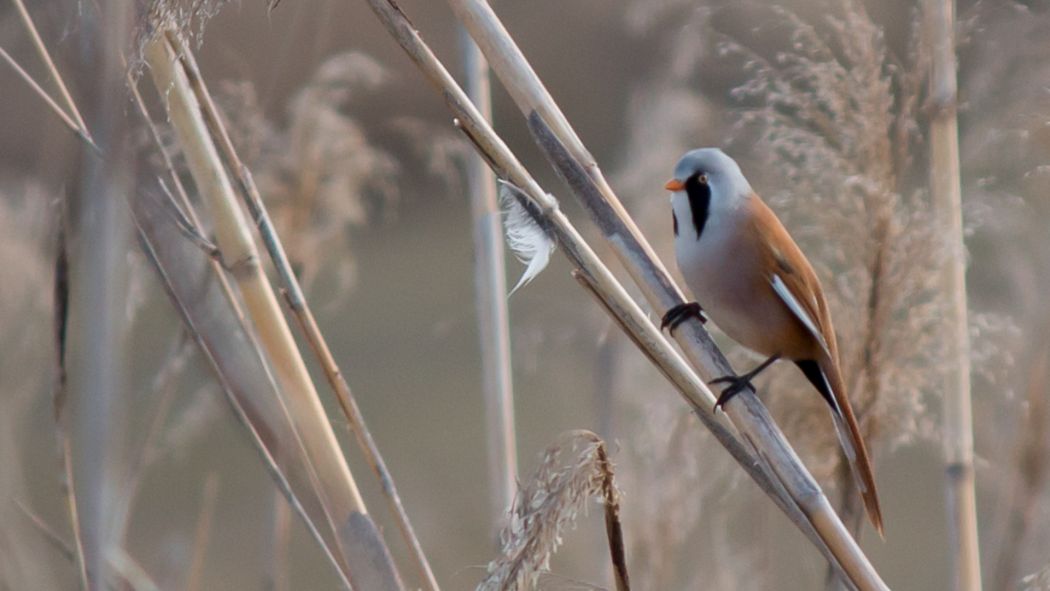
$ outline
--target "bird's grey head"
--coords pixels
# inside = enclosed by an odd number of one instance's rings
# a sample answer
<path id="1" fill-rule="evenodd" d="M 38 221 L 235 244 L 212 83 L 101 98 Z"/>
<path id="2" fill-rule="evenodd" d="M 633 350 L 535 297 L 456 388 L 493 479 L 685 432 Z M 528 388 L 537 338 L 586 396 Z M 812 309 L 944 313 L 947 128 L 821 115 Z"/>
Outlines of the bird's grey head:
<path id="1" fill-rule="evenodd" d="M 752 194 L 752 188 L 734 160 L 718 148 L 700 148 L 686 153 L 675 166 L 673 179 L 668 184 L 668 188 L 680 186 L 682 190 L 695 183 L 700 183 L 710 186 L 711 207 L 731 206 Z"/>

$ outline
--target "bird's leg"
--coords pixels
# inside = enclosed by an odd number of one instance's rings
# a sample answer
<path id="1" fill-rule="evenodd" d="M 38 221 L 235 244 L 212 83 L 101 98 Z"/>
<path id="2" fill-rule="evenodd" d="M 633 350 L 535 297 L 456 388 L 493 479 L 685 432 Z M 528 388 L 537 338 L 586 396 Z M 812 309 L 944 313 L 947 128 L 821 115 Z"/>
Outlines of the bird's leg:
<path id="1" fill-rule="evenodd" d="M 752 379 L 780 358 L 780 354 L 774 354 L 757 367 L 743 375 L 737 376 L 726 376 L 714 379 L 708 383 L 712 385 L 723 383 L 729 384 L 722 392 L 718 398 L 714 408 L 716 412 L 721 408 L 733 397 L 751 385 L 750 383 Z"/>
<path id="2" fill-rule="evenodd" d="M 696 302 L 690 302 L 677 305 L 667 311 L 662 319 L 661 326 L 661 330 L 666 329 L 672 332 L 684 321 L 691 317 L 697 317 L 701 323 L 706 323 L 707 319 L 702 310 L 701 306 Z"/>

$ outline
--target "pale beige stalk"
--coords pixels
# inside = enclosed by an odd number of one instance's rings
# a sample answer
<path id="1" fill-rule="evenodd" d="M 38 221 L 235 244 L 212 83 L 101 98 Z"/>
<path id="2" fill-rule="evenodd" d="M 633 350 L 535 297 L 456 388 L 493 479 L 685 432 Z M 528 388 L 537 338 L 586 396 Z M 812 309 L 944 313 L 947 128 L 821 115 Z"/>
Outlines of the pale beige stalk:
<path id="1" fill-rule="evenodd" d="M 130 243 L 130 225 L 123 199 L 133 190 L 135 157 L 130 144 L 130 127 L 123 113 L 123 67 L 118 58 L 130 36 L 134 8 L 117 0 L 99 2 L 98 16 L 90 30 L 92 50 L 83 65 L 92 72 L 91 85 L 98 104 L 93 111 L 93 123 L 99 142 L 110 152 L 111 159 L 84 158 L 79 185 L 67 209 L 73 220 L 69 242 L 69 297 L 66 357 L 68 376 L 64 414 L 68 425 L 70 473 L 75 485 L 70 497 L 75 501 L 89 590 L 101 590 L 114 575 L 108 556 L 123 545 L 123 514 L 120 491 L 126 475 L 131 394 L 126 383 L 128 372 L 127 307 L 129 284 L 127 254 Z"/>
<path id="2" fill-rule="evenodd" d="M 271 364 L 278 384 L 287 395 L 285 401 L 308 460 L 308 475 L 314 480 L 333 540 L 353 582 L 355 576 L 371 570 L 352 566 L 365 559 L 367 541 L 354 534 L 355 527 L 374 529 L 312 382 L 269 282 L 262 270 L 251 231 L 201 113 L 201 109 L 171 41 L 162 32 L 146 45 L 145 57 L 158 90 L 163 98 L 195 183 L 212 211 L 217 242 L 224 260 L 241 291 L 246 309 Z"/>
<path id="3" fill-rule="evenodd" d="M 404 508 L 395 483 L 357 405 L 356 400 L 333 355 L 318 325 L 271 221 L 249 169 L 242 163 L 219 115 L 218 110 L 205 84 L 190 48 L 181 37 L 169 35 L 168 39 L 176 49 L 192 89 L 200 105 L 205 124 L 213 139 L 217 142 L 226 166 L 237 178 L 237 186 L 275 267 L 284 291 L 285 298 L 302 332 L 319 362 L 364 455 L 377 477 L 392 514 L 409 549 L 421 578 L 429 590 L 438 591 L 438 584 Z"/>
<path id="4" fill-rule="evenodd" d="M 146 58 L 159 93 L 164 97 L 170 119 L 182 146 L 192 175 L 205 200 L 212 209 L 216 238 L 224 259 L 242 292 L 246 309 L 258 331 L 260 339 L 273 365 L 278 383 L 290 393 L 290 410 L 298 425 L 323 426 L 319 437 L 304 437 L 309 457 L 318 464 L 318 476 L 321 480 L 338 482 L 347 494 L 329 500 L 341 515 L 353 511 L 365 512 L 363 500 L 344 460 L 332 452 L 339 449 L 336 439 L 270 284 L 262 270 L 249 225 L 201 116 L 198 103 L 183 72 L 176 67 L 177 55 L 164 36 L 159 36 L 147 46 Z"/>
<path id="5" fill-rule="evenodd" d="M 954 4 L 952 0 L 927 0 L 924 5 L 932 51 L 930 87 L 930 105 L 932 109 L 930 128 L 930 190 L 938 227 L 946 243 L 947 256 L 942 278 L 943 286 L 946 358 L 949 364 L 944 394 L 943 441 L 949 516 L 949 540 L 955 582 L 953 588 L 963 591 L 978 591 L 982 588 L 977 521 L 973 448 L 968 317 L 965 278 L 966 257 L 962 224 L 961 189 L 958 136 Z"/>

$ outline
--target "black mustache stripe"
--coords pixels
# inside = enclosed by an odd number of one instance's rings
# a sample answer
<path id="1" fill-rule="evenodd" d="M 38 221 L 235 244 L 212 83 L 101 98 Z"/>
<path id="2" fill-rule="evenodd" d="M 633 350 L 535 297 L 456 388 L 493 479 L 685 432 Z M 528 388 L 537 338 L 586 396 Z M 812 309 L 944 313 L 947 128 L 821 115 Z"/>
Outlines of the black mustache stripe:
<path id="1" fill-rule="evenodd" d="M 685 187 L 689 201 L 692 217 L 692 221 L 698 240 L 701 235 L 708 219 L 711 196 L 711 190 L 708 183 L 700 181 L 700 174 L 691 176 L 686 182 Z"/>

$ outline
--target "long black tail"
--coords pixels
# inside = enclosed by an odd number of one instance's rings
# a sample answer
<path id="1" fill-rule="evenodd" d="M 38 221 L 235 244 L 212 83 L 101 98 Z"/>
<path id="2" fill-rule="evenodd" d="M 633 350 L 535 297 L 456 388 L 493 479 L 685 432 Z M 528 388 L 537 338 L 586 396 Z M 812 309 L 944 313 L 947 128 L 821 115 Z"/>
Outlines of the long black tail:
<path id="1" fill-rule="evenodd" d="M 857 423 L 836 366 L 829 363 L 830 376 L 817 360 L 804 360 L 795 362 L 807 378 L 828 403 L 831 409 L 837 436 L 862 496 L 869 517 L 878 534 L 883 535 L 883 522 L 870 461 Z"/>

